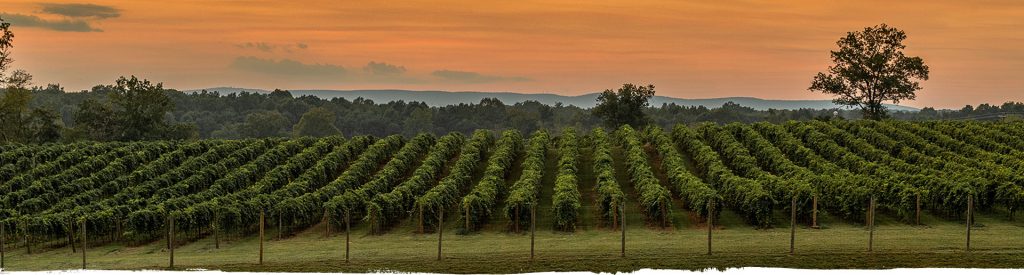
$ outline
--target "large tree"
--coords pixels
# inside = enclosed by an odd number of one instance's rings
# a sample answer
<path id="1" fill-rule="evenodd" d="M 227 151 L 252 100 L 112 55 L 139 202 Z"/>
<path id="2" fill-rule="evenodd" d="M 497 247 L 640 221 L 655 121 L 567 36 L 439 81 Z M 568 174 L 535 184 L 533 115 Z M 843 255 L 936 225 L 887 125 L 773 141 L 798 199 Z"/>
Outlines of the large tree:
<path id="1" fill-rule="evenodd" d="M 4 74 L 6 71 L 9 64 L 14 61 L 10 57 L 10 50 L 13 46 L 13 40 L 14 36 L 12 31 L 10 31 L 10 23 L 5 22 L 1 17 L 0 20 L 0 82 L 4 78 Z"/>
<path id="2" fill-rule="evenodd" d="M 327 109 L 322 107 L 318 107 L 311 109 L 302 116 L 297 124 L 293 128 L 293 135 L 298 137 L 307 136 L 321 137 L 341 134 L 340 130 L 334 125 L 336 118 L 334 113 Z"/>
<path id="3" fill-rule="evenodd" d="M 174 104 L 168 96 L 161 83 L 154 84 L 147 80 L 131 76 L 130 78 L 120 77 L 113 86 L 97 87 L 93 90 L 109 90 L 107 102 L 89 98 L 81 103 L 75 118 L 75 133 L 81 137 L 97 140 L 116 140 L 121 141 L 167 139 L 182 139 L 194 136 L 195 127 L 186 125 L 171 125 L 165 117 L 174 109 Z"/>
<path id="4" fill-rule="evenodd" d="M 592 114 L 604 120 L 606 126 L 615 129 L 620 126 L 626 124 L 636 127 L 643 125 L 648 124 L 649 120 L 644 112 L 650 98 L 654 96 L 655 92 L 655 85 L 640 86 L 632 84 L 625 84 L 616 91 L 608 89 L 602 92 L 597 99 L 598 105 L 592 109 Z"/>
<path id="5" fill-rule="evenodd" d="M 116 81 L 115 92 L 110 95 L 110 101 L 115 106 L 114 110 L 115 116 L 121 120 L 122 131 L 120 137 L 115 137 L 120 140 L 134 140 L 159 138 L 167 126 L 164 116 L 174 109 L 174 105 L 165 93 L 161 83 L 153 84 L 147 80 L 133 76 L 129 78 L 121 77 Z"/>
<path id="6" fill-rule="evenodd" d="M 922 88 L 917 80 L 927 80 L 929 69 L 920 57 L 909 57 L 904 54 L 906 34 L 901 30 L 883 24 L 872 27 L 867 27 L 863 31 L 851 32 L 837 42 L 839 50 L 830 52 L 834 64 L 829 67 L 827 72 L 819 72 L 814 78 L 809 90 L 837 96 L 833 100 L 836 104 L 859 107 L 865 118 L 879 120 L 887 116 L 883 102 L 898 103 L 902 100 L 912 100 L 916 98 L 916 92 Z"/>

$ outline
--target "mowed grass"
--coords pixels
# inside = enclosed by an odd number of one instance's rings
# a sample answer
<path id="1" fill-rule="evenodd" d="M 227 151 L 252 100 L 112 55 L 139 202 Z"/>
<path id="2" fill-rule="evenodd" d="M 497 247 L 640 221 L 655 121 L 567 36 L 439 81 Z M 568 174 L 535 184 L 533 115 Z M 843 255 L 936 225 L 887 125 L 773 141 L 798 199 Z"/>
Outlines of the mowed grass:
<path id="1" fill-rule="evenodd" d="M 345 233 L 336 228 L 326 237 L 323 223 L 278 240 L 274 225 L 267 226 L 263 265 L 258 264 L 259 240 L 256 234 L 222 237 L 219 250 L 215 248 L 214 239 L 208 236 L 175 248 L 175 269 L 216 269 L 230 271 L 327 272 L 357 272 L 390 271 L 454 273 L 508 273 L 550 271 L 587 271 L 604 272 L 629 271 L 645 268 L 678 269 L 700 269 L 750 266 L 800 268 L 863 268 L 932 267 L 1024 268 L 1024 221 L 1009 221 L 1004 213 L 980 213 L 972 233 L 972 251 L 966 253 L 966 228 L 963 222 L 924 214 L 921 226 L 909 225 L 881 212 L 877 217 L 873 252 L 867 252 L 869 231 L 860 222 L 837 220 L 823 213 L 819 218 L 821 229 L 812 229 L 806 224 L 798 224 L 796 232 L 796 254 L 789 255 L 790 230 L 788 213 L 776 212 L 775 228 L 758 230 L 748 225 L 734 212 L 725 210 L 713 233 L 713 254 L 707 255 L 707 227 L 693 213 L 684 209 L 678 198 L 674 203 L 673 225 L 667 229 L 646 225 L 636 202 L 636 194 L 626 175 L 619 148 L 615 148 L 618 179 L 627 196 L 626 257 L 620 257 L 621 232 L 598 226 L 593 187 L 591 150 L 584 148 L 580 163 L 580 186 L 584 201 L 577 230 L 573 232 L 555 232 L 550 214 L 552 190 L 557 163 L 557 152 L 553 150 L 548 155 L 538 209 L 535 258 L 530 260 L 530 235 L 527 227 L 520 233 L 509 233 L 504 212 L 498 211 L 483 231 L 461 236 L 457 210 L 446 213 L 442 261 L 437 261 L 438 234 L 417 234 L 417 219 L 411 216 L 382 235 L 372 235 L 365 224 L 355 223 L 351 235 L 350 262 L 345 262 Z M 167 269 L 170 255 L 163 240 L 139 246 L 111 244 L 88 248 L 89 269 Z M 23 246 L 8 243 L 6 270 L 57 270 L 81 268 L 81 253 L 72 253 L 70 247 L 33 247 L 33 254 L 27 255 Z M 515 169 L 508 180 L 510 184 L 519 178 L 520 170 Z M 656 168 L 659 178 L 664 180 L 663 172 Z"/>
<path id="2" fill-rule="evenodd" d="M 437 234 L 416 234 L 412 221 L 384 235 L 370 235 L 365 225 L 356 226 L 352 233 L 350 263 L 344 263 L 344 234 L 339 232 L 325 238 L 323 225 L 315 226 L 283 240 L 273 240 L 277 233 L 268 231 L 263 265 L 258 265 L 259 242 L 257 235 L 223 241 L 220 249 L 215 249 L 213 239 L 207 238 L 177 247 L 175 251 L 175 269 L 195 268 L 246 271 L 360 272 L 384 270 L 455 273 L 508 273 L 538 271 L 628 271 L 644 268 L 699 269 L 748 266 L 807 268 L 978 267 L 1024 268 L 1024 225 L 986 214 L 978 216 L 979 226 L 972 231 L 972 252 L 965 252 L 965 229 L 964 224 L 925 216 L 926 226 L 910 226 L 881 215 L 875 234 L 874 252 L 867 252 L 868 231 L 862 226 L 832 220 L 824 216 L 825 229 L 811 229 L 804 225 L 798 226 L 796 238 L 796 255 L 789 255 L 789 228 L 783 227 L 758 231 L 740 222 L 735 214 L 726 211 L 720 227 L 713 232 L 713 255 L 706 255 L 706 228 L 687 226 L 666 229 L 652 228 L 636 223 L 626 226 L 626 258 L 620 257 L 620 232 L 603 229 L 582 230 L 572 233 L 555 232 L 538 226 L 536 234 L 536 258 L 530 262 L 530 238 L 528 233 L 518 234 L 490 231 L 465 235 L 450 234 L 460 228 L 451 219 L 446 225 L 442 261 L 436 261 Z M 109 245 L 88 248 L 89 269 L 167 269 L 169 254 L 161 240 L 147 245 L 132 247 Z M 56 270 L 81 268 L 81 255 L 66 248 L 50 248 L 27 256 L 23 247 L 13 250 L 9 247 L 6 262 L 7 270 Z"/>

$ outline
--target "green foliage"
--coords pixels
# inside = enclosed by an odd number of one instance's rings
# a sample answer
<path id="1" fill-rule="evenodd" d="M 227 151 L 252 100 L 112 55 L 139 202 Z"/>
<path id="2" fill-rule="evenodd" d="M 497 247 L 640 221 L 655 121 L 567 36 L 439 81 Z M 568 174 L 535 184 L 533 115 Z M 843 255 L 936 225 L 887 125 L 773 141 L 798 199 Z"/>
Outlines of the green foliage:
<path id="1" fill-rule="evenodd" d="M 632 184 L 638 195 L 638 199 L 643 213 L 648 222 L 655 223 L 663 227 L 671 226 L 671 221 L 670 217 L 672 210 L 671 199 L 671 194 L 658 180 L 655 176 L 648 162 L 649 159 L 639 135 L 633 128 L 628 125 L 623 125 L 616 132 L 622 145 L 625 150 L 626 165 Z"/>
<path id="2" fill-rule="evenodd" d="M 257 111 L 247 115 L 244 123 L 239 126 L 238 132 L 246 137 L 262 138 L 267 137 L 275 137 L 282 136 L 285 129 L 291 125 L 287 118 L 279 112 L 275 111 Z"/>
<path id="3" fill-rule="evenodd" d="M 369 157 L 361 154 L 375 139 L 365 136 L 356 136 L 321 157 L 317 147 L 306 149 L 291 158 L 282 165 L 274 167 L 244 189 L 193 205 L 184 209 L 182 215 L 199 216 L 214 220 L 214 225 L 222 229 L 232 230 L 243 229 L 258 221 L 259 211 L 268 209 L 272 202 L 301 195 L 316 190 L 336 178 L 343 172 L 349 163 L 358 157 Z M 329 141 L 341 138 L 328 137 L 323 139 Z M 269 169 L 270 167 L 254 168 L 253 169 Z"/>
<path id="4" fill-rule="evenodd" d="M 712 187 L 695 175 L 690 172 L 686 167 L 682 156 L 669 136 L 659 127 L 650 127 L 648 130 L 650 138 L 655 148 L 655 152 L 661 156 L 661 164 L 671 187 L 676 191 L 679 197 L 683 199 L 689 209 L 697 212 L 703 220 L 710 216 L 716 221 L 722 209 L 722 199 Z"/>
<path id="5" fill-rule="evenodd" d="M 174 110 L 174 105 L 161 83 L 152 84 L 149 80 L 141 79 L 131 76 L 130 78 L 122 77 L 116 80 L 116 84 L 111 86 L 102 86 L 107 92 L 108 97 L 106 103 L 93 99 L 87 99 L 80 104 L 75 116 L 75 123 L 74 134 L 81 138 L 87 138 L 93 140 L 118 140 L 123 141 L 165 139 L 173 139 L 193 136 L 194 129 L 187 125 L 172 125 L 167 122 L 165 116 Z"/>
<path id="6" fill-rule="evenodd" d="M 785 178 L 796 179 L 809 183 L 813 187 L 815 195 L 819 196 L 819 208 L 827 211 L 831 214 L 852 220 L 860 220 L 866 214 L 866 201 L 870 200 L 870 185 L 871 179 L 866 176 L 854 174 L 826 160 L 804 146 L 783 128 L 775 124 L 757 123 L 749 127 L 742 125 L 731 125 L 727 128 L 737 136 L 757 159 L 759 164 L 767 171 Z M 799 197 L 799 211 L 805 213 L 813 198 Z"/>
<path id="7" fill-rule="evenodd" d="M 478 228 L 488 221 L 493 214 L 499 198 L 503 197 L 507 192 L 508 187 L 506 183 L 514 162 L 522 148 L 523 138 L 518 130 L 506 130 L 496 143 L 496 147 L 488 160 L 488 165 L 481 180 L 462 200 L 462 208 L 471 213 L 466 217 L 460 217 L 464 219 L 469 218 L 470 230 Z"/>
<path id="8" fill-rule="evenodd" d="M 814 78 L 809 90 L 837 96 L 833 101 L 837 104 L 860 107 L 865 118 L 877 120 L 887 117 L 882 103 L 888 101 L 898 103 L 902 100 L 912 100 L 916 98 L 916 92 L 922 88 L 917 80 L 928 80 L 929 69 L 920 57 L 908 57 L 903 52 L 906 46 L 902 42 L 908 36 L 901 30 L 882 24 L 857 32 L 850 32 L 838 41 L 839 50 L 830 52 L 834 64 L 828 68 L 828 73 L 818 73 Z"/>
<path id="9" fill-rule="evenodd" d="M 597 117 L 603 119 L 606 126 L 614 128 L 624 125 L 630 125 L 634 127 L 638 127 L 649 123 L 649 119 L 643 110 L 648 106 L 649 99 L 654 96 L 655 92 L 654 85 L 640 86 L 632 84 L 625 84 L 616 91 L 606 90 L 601 93 L 598 98 L 598 105 L 591 110 L 592 114 Z"/>
<path id="10" fill-rule="evenodd" d="M 579 214 L 579 209 L 582 205 L 581 200 L 581 196 L 578 186 L 578 175 L 579 169 L 577 168 L 580 156 L 579 149 L 579 141 L 575 130 L 570 127 L 564 130 L 559 138 L 560 145 L 559 150 L 561 154 L 559 161 L 558 172 L 555 183 L 553 197 L 553 212 L 555 221 L 554 225 L 555 229 L 563 231 L 574 231 Z"/>
<path id="11" fill-rule="evenodd" d="M 508 219 L 510 224 L 510 228 L 527 228 L 531 220 L 529 220 L 531 208 L 536 205 L 544 169 L 545 162 L 549 140 L 549 134 L 545 131 L 541 130 L 534 133 L 528 142 L 525 158 L 522 164 L 523 170 L 520 177 L 510 188 L 509 194 L 506 200 L 506 204 L 503 211 Z"/>
<path id="12" fill-rule="evenodd" d="M 416 199 L 414 209 L 421 211 L 421 222 L 424 228 L 434 228 L 437 223 L 438 212 L 445 211 L 458 204 L 462 192 L 467 189 L 475 171 L 481 162 L 483 155 L 493 140 L 492 134 L 487 130 L 476 130 L 468 143 L 463 147 L 458 159 L 449 169 L 449 173 L 436 185 L 428 190 Z"/>
<path id="13" fill-rule="evenodd" d="M 779 208 L 789 210 L 791 206 L 790 200 L 794 198 L 800 200 L 797 205 L 797 215 L 805 216 L 811 212 L 814 189 L 808 182 L 806 178 L 792 176 L 782 177 L 764 170 L 759 166 L 758 159 L 751 154 L 749 150 L 730 133 L 721 127 L 708 123 L 704 123 L 697 128 L 707 144 L 717 151 L 722 157 L 723 162 L 728 166 L 739 176 L 757 181 L 764 187 L 779 204 Z"/>
<path id="14" fill-rule="evenodd" d="M 593 130 L 591 137 L 594 145 L 593 158 L 594 165 L 595 189 L 597 196 L 596 200 L 601 221 L 607 224 L 618 225 L 619 207 L 624 204 L 625 195 L 617 181 L 615 175 L 614 162 L 611 151 L 612 145 L 607 133 L 601 128 L 597 128 Z"/>
<path id="15" fill-rule="evenodd" d="M 341 134 L 340 130 L 336 127 L 334 125 L 336 119 L 334 113 L 324 108 L 312 108 L 302 116 L 298 123 L 293 127 L 293 135 L 297 137 L 306 136 L 315 136 L 317 137 Z"/>
<path id="16" fill-rule="evenodd" d="M 465 141 L 465 136 L 459 133 L 451 133 L 440 138 L 426 158 L 410 177 L 387 193 L 378 193 L 365 203 L 365 220 L 369 221 L 374 230 L 378 232 L 402 218 L 407 216 L 417 197 L 431 187 L 441 176 L 448 161 L 456 155 Z"/>
<path id="17" fill-rule="evenodd" d="M 771 227 L 771 216 L 775 202 L 769 191 L 757 181 L 738 176 L 722 162 L 721 158 L 717 152 L 703 142 L 699 134 L 692 129 L 684 125 L 677 125 L 673 131 L 673 140 L 693 158 L 693 163 L 697 171 L 707 183 L 713 186 L 724 200 L 723 204 L 736 210 L 744 216 L 747 222 L 761 228 Z"/>
<path id="18" fill-rule="evenodd" d="M 252 199 L 250 204 L 261 210 L 274 210 L 275 214 L 287 217 L 292 221 L 297 221 L 302 224 L 307 224 L 321 220 L 325 205 L 329 199 L 341 194 L 348 190 L 358 187 L 360 183 L 372 180 L 382 166 L 391 159 L 406 150 L 405 156 L 410 155 L 409 151 L 418 152 L 423 149 L 424 144 L 416 144 L 409 146 L 403 146 L 403 140 L 400 136 L 394 135 L 382 139 L 364 151 L 360 158 L 335 180 L 315 190 L 289 197 L 277 196 L 279 194 L 262 195 Z"/>
<path id="19" fill-rule="evenodd" d="M 567 129 L 555 140 L 539 130 L 526 142 L 517 130 L 506 130 L 496 142 L 489 130 L 479 130 L 469 139 L 456 131 L 436 139 L 423 132 L 405 143 L 399 135 L 376 140 L 364 135 L 347 140 L 337 135 L 321 138 L 130 142 L 89 142 L 44 145 L 8 144 L 0 146 L 0 225 L 50 241 L 66 237 L 73 225 L 86 220 L 89 235 L 109 236 L 139 244 L 164 236 L 167 218 L 174 218 L 178 229 L 199 234 L 224 230 L 249 233 L 264 210 L 287 231 L 317 223 L 328 213 L 334 225 L 342 224 L 344 215 L 369 221 L 375 234 L 414 213 L 421 213 L 424 230 L 433 230 L 438 211 L 455 212 L 471 230 L 483 228 L 502 198 L 507 199 L 503 211 L 514 228 L 527 228 L 541 188 L 552 188 L 552 224 L 556 230 L 573 231 L 583 202 L 579 189 L 580 147 L 593 146 L 596 218 L 614 226 L 625 198 L 615 174 L 612 139 L 603 129 L 595 129 L 589 137 L 577 136 L 576 129 Z M 963 218 L 968 198 L 973 197 L 979 211 L 1018 210 L 1024 199 L 1024 177 L 1017 172 L 1022 166 L 1024 123 L 956 122 L 847 121 L 835 120 L 806 122 L 676 126 L 670 135 L 656 126 L 639 133 L 627 125 L 613 133 L 621 146 L 628 179 L 636 190 L 638 203 L 648 222 L 667 224 L 671 209 L 671 189 L 691 212 L 712 220 L 726 207 L 734 209 L 756 227 L 771 227 L 773 210 L 787 208 L 790 197 L 798 199 L 797 212 L 802 217 L 809 216 L 810 198 L 817 196 L 820 208 L 843 219 L 861 220 L 871 197 L 876 197 L 882 210 L 909 222 L 913 217 L 918 196 L 925 209 L 951 219 Z M 558 161 L 553 186 L 543 186 L 549 145 L 556 146 Z M 522 175 L 507 187 L 508 176 L 522 151 Z M 657 163 L 665 173 L 665 183 L 659 182 L 650 165 Z"/>
<path id="20" fill-rule="evenodd" d="M 431 134 L 419 134 L 407 143 L 377 174 L 374 179 L 355 189 L 350 189 L 326 202 L 325 206 L 329 213 L 335 217 L 350 216 L 364 216 L 365 202 L 377 194 L 390 190 L 402 181 L 406 176 L 412 172 L 417 161 L 430 150 L 436 139 Z"/>
<path id="21" fill-rule="evenodd" d="M 866 175 L 869 190 L 877 199 L 880 206 L 889 210 L 904 219 L 909 219 L 915 212 L 916 197 L 922 194 L 922 190 L 910 184 L 911 180 L 907 174 L 894 171 L 891 167 L 886 166 L 867 160 L 851 150 L 857 148 L 845 147 L 839 144 L 828 134 L 817 131 L 814 126 L 807 124 L 789 123 L 785 125 L 791 133 L 809 147 L 814 149 L 819 155 L 854 173 Z M 868 204 L 864 200 L 861 204 Z"/>

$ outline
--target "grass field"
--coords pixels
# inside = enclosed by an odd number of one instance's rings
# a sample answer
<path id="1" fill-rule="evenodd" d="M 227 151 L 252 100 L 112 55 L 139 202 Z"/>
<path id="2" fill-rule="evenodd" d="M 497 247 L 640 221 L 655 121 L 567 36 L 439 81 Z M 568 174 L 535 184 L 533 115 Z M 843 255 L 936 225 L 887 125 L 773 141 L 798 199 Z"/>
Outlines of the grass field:
<path id="1" fill-rule="evenodd" d="M 323 225 L 312 227 L 283 240 L 275 240 L 276 231 L 268 231 L 263 265 L 258 265 L 258 236 L 222 238 L 221 249 L 214 249 L 214 239 L 209 237 L 175 248 L 176 269 L 202 268 L 235 271 L 293 271 L 316 272 L 341 271 L 357 272 L 383 270 L 456 273 L 498 273 L 540 271 L 628 271 L 645 268 L 699 269 L 750 266 L 808 268 L 979 267 L 1022 268 L 1024 264 L 1024 224 L 988 214 L 978 215 L 978 224 L 972 234 L 972 252 L 965 252 L 965 229 L 964 224 L 925 216 L 925 226 L 910 226 L 880 214 L 876 231 L 874 252 L 867 252 L 868 231 L 862 226 L 822 217 L 824 228 L 817 230 L 798 225 L 795 255 L 788 255 L 789 229 L 784 225 L 766 230 L 756 230 L 746 225 L 734 214 L 726 212 L 714 234 L 713 255 L 706 255 L 706 229 L 694 223 L 679 222 L 671 229 L 650 228 L 633 218 L 627 228 L 626 258 L 619 257 L 620 232 L 593 228 L 572 233 L 559 233 L 549 230 L 538 230 L 536 238 L 536 258 L 530 262 L 529 235 L 507 233 L 491 230 L 469 235 L 450 234 L 459 226 L 451 223 L 446 224 L 443 261 L 436 261 L 437 234 L 416 234 L 412 221 L 402 224 L 385 235 L 370 235 L 366 227 L 358 226 L 352 231 L 351 262 L 344 263 L 344 233 L 325 237 Z M 162 241 L 140 246 L 107 245 L 88 249 L 89 269 L 167 269 L 169 254 Z M 9 248 L 6 260 L 7 270 L 56 270 L 81 268 L 81 255 L 66 247 L 51 247 L 27 256 L 24 249 Z M 677 219 L 689 215 L 684 211 L 678 211 Z M 546 220 L 540 219 L 537 228 L 544 228 Z M 778 221 L 785 221 L 784 215 L 779 212 Z"/>

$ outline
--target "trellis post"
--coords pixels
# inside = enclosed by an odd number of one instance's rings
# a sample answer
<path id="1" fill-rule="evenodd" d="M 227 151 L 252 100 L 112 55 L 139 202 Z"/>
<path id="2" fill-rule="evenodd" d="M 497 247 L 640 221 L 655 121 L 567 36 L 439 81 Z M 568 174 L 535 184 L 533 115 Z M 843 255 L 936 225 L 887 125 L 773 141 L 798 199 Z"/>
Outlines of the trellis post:
<path id="1" fill-rule="evenodd" d="M 520 211 L 520 207 L 518 204 L 515 209 L 514 222 L 514 231 L 515 233 L 519 233 L 520 219 L 519 221 Z"/>
<path id="2" fill-rule="evenodd" d="M 531 252 L 530 257 L 531 261 L 534 259 L 535 255 L 535 241 L 536 219 L 536 207 L 534 203 L 532 206 L 531 204 L 531 233 L 530 250 Z"/>
<path id="3" fill-rule="evenodd" d="M 620 204 L 620 211 L 621 223 L 620 221 L 621 229 L 621 249 L 620 253 L 623 258 L 625 257 L 626 241 L 626 223 L 625 208 L 624 204 Z"/>
<path id="4" fill-rule="evenodd" d="M 4 268 L 5 262 L 5 250 L 6 242 L 5 244 L 6 238 L 5 225 L 2 223 L 0 223 L 0 269 Z"/>
<path id="5" fill-rule="evenodd" d="M 261 209 L 260 213 L 259 236 L 259 265 L 263 264 L 264 245 L 264 241 L 265 217 L 265 211 Z"/>
<path id="6" fill-rule="evenodd" d="M 81 227 L 82 239 L 82 270 L 86 269 L 86 263 L 87 237 L 87 229 L 86 222 L 88 222 L 84 219 L 83 218 Z"/>
<path id="7" fill-rule="evenodd" d="M 349 262 L 350 246 L 350 212 L 346 211 L 345 222 L 346 241 L 345 250 L 345 262 L 347 263 Z"/>
<path id="8" fill-rule="evenodd" d="M 816 193 L 813 197 L 812 221 L 812 225 L 811 228 L 815 229 L 819 229 L 818 222 L 818 196 Z"/>
<path id="9" fill-rule="evenodd" d="M 971 233 L 973 218 L 973 197 L 971 194 L 968 199 L 966 230 L 966 252 L 971 250 L 970 246 L 971 242 Z"/>
<path id="10" fill-rule="evenodd" d="M 921 200 L 920 193 L 916 193 L 916 205 L 915 220 L 915 224 L 920 226 L 921 222 L 920 220 L 921 216 Z"/>
<path id="11" fill-rule="evenodd" d="M 170 254 L 169 261 L 169 268 L 172 269 L 174 268 L 174 253 L 175 243 L 174 220 L 173 216 L 169 216 L 171 217 L 168 217 L 169 223 L 169 245 L 170 249 L 169 250 Z"/>
<path id="12" fill-rule="evenodd" d="M 211 225 L 213 232 L 215 243 L 215 249 L 219 249 L 220 245 L 219 236 L 220 238 L 220 230 L 218 226 L 216 225 L 217 221 L 215 220 Z"/>
<path id="13" fill-rule="evenodd" d="M 442 260 L 442 249 L 443 229 L 443 218 L 444 220 L 443 211 L 444 213 L 443 208 L 439 207 L 438 212 L 438 239 L 437 260 L 440 261 Z"/>
<path id="14" fill-rule="evenodd" d="M 714 199 L 710 199 L 708 203 L 707 224 L 707 254 L 710 255 L 712 254 L 712 234 L 714 225 L 713 223 L 714 203 Z"/>
<path id="15" fill-rule="evenodd" d="M 871 196 L 869 207 L 868 222 L 869 230 L 869 234 L 868 251 L 871 252 L 873 251 L 873 240 L 874 232 L 875 210 L 876 204 L 875 197 Z"/>
<path id="16" fill-rule="evenodd" d="M 423 214 L 424 216 L 424 210 L 422 205 L 420 205 L 419 208 L 419 215 L 418 230 L 420 234 L 423 234 L 425 232 L 424 229 L 424 219 Z"/>
<path id="17" fill-rule="evenodd" d="M 791 228 L 790 249 L 789 254 L 794 254 L 795 248 L 795 242 L 796 220 L 796 207 L 797 199 L 795 195 L 792 197 L 791 208 Z"/>
<path id="18" fill-rule="evenodd" d="M 74 236 L 75 232 L 75 228 L 74 227 L 75 223 L 73 219 L 69 218 L 68 225 L 68 243 L 72 250 L 72 253 L 76 253 L 77 251 L 76 247 L 77 245 L 75 242 Z"/>
<path id="19" fill-rule="evenodd" d="M 324 211 L 323 217 L 323 221 L 325 225 L 325 238 L 329 237 L 330 235 L 330 227 L 331 227 L 330 223 L 330 219 L 329 217 L 327 208 L 325 208 Z"/>
<path id="20" fill-rule="evenodd" d="M 30 235 L 28 226 L 27 222 L 23 222 L 23 226 L 25 231 L 24 238 L 24 240 L 26 247 L 27 254 L 32 254 L 31 249 L 31 235 Z"/>

